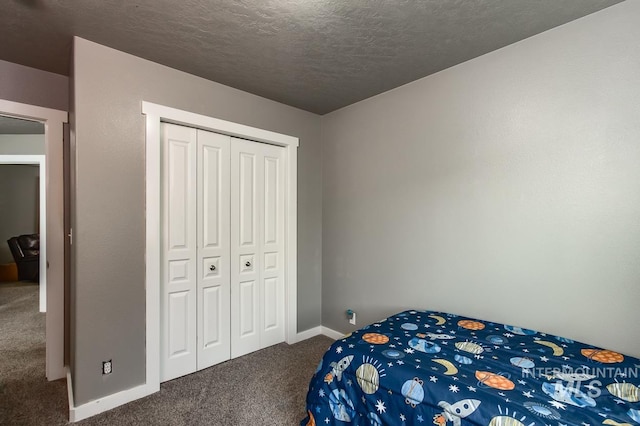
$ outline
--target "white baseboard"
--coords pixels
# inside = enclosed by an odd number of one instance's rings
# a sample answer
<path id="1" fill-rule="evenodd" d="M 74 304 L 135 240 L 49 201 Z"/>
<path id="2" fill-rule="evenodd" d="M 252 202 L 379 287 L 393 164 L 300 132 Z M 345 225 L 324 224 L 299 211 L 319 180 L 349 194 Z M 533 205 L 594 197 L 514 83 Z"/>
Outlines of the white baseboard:
<path id="1" fill-rule="evenodd" d="M 308 339 L 322 334 L 321 326 L 317 326 L 307 330 L 297 333 L 295 339 L 295 343 L 297 343 Z"/>
<path id="2" fill-rule="evenodd" d="M 70 369 L 67 365 L 66 370 L 67 385 L 69 416 L 70 419 L 71 417 L 71 413 L 73 409 L 74 406 L 73 391 L 71 373 Z"/>
<path id="3" fill-rule="evenodd" d="M 149 395 L 158 391 L 159 387 L 144 384 L 139 386 L 94 400 L 76 407 L 70 400 L 69 421 L 73 423 L 112 409 L 138 399 Z M 70 374 L 68 380 L 70 384 Z"/>
<path id="4" fill-rule="evenodd" d="M 326 336 L 335 340 L 338 340 L 344 338 L 345 334 L 334 330 L 324 326 L 321 326 L 321 333 Z"/>
<path id="5" fill-rule="evenodd" d="M 328 337 L 334 340 L 338 340 L 344 338 L 345 334 L 334 330 L 324 326 L 319 326 L 297 333 L 295 339 L 295 343 L 297 343 L 319 335 L 323 335 Z"/>

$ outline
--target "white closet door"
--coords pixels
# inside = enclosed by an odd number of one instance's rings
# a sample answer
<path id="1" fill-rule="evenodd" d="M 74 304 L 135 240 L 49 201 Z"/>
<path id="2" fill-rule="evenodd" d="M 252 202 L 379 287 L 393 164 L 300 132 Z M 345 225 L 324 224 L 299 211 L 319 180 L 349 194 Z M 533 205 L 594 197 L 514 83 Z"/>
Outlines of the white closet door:
<path id="1" fill-rule="evenodd" d="M 277 147 L 171 124 L 162 124 L 162 212 L 161 331 L 161 380 L 166 381 L 283 341 L 285 337 L 284 244 L 284 149 Z"/>
<path id="2" fill-rule="evenodd" d="M 205 131 L 197 130 L 197 188 L 198 193 L 197 212 L 197 238 L 198 242 L 197 261 L 198 278 L 197 289 L 197 369 L 200 370 L 229 359 L 231 354 L 230 337 L 230 214 L 229 206 L 230 194 L 229 168 L 230 164 L 229 149 L 230 137 Z"/>
<path id="3" fill-rule="evenodd" d="M 284 340 L 284 291 L 282 265 L 284 260 L 283 243 L 284 207 L 283 148 L 232 138 L 231 150 L 231 323 L 232 357 L 240 356 Z"/>
<path id="4" fill-rule="evenodd" d="M 260 280 L 262 292 L 262 298 L 261 347 L 265 347 L 285 341 L 285 302 L 284 269 L 284 210 L 284 149 L 276 146 L 261 144 L 262 152 L 260 159 L 262 163 L 261 172 L 263 202 L 259 204 L 262 210 L 259 243 L 260 241 Z"/>
<path id="5" fill-rule="evenodd" d="M 260 349 L 260 336 L 259 321 L 260 317 L 258 251 L 259 200 L 258 193 L 259 155 L 256 151 L 255 143 L 232 138 L 231 147 L 231 269 L 231 314 L 232 358 L 240 356 Z"/>
<path id="6" fill-rule="evenodd" d="M 196 194 L 194 190 L 196 183 L 196 129 L 167 124 L 162 124 L 162 232 L 161 301 L 161 381 L 166 381 L 196 371 L 196 293 Z"/>

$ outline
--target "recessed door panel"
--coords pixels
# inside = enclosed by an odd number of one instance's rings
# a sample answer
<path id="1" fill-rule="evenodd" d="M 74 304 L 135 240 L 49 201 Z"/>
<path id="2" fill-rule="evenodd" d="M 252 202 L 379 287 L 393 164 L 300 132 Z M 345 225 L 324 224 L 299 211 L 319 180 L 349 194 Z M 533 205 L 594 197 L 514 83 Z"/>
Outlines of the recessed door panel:
<path id="1" fill-rule="evenodd" d="M 189 281 L 189 259 L 179 259 L 179 260 L 168 261 L 168 274 L 167 281 L 169 284 L 174 283 L 184 283 Z"/>
<path id="2" fill-rule="evenodd" d="M 278 286 L 278 278 L 269 278 L 264 280 L 264 330 L 270 330 L 278 326 L 278 312 L 281 308 L 280 304 Z"/>
<path id="3" fill-rule="evenodd" d="M 254 236 L 256 217 L 255 206 L 256 202 L 255 183 L 254 179 L 255 175 L 255 155 L 250 153 L 242 152 L 239 159 L 240 166 L 239 177 L 239 196 L 240 208 L 239 210 L 240 218 L 239 222 L 240 226 L 239 232 L 241 246 L 251 246 L 255 244 L 255 234 Z"/>
<path id="4" fill-rule="evenodd" d="M 230 349 L 230 247 L 229 196 L 230 192 L 229 163 L 230 137 L 198 129 L 197 188 L 198 193 L 197 214 L 197 226 L 198 244 L 197 257 L 200 270 L 198 283 L 197 320 L 197 339 L 198 343 L 197 366 L 199 370 L 229 359 L 231 354 Z"/>
<path id="5" fill-rule="evenodd" d="M 190 149 L 189 142 L 185 141 L 170 139 L 168 142 L 168 165 L 167 183 L 170 190 L 167 192 L 168 200 L 168 249 L 173 250 L 188 249 L 191 237 L 189 220 L 192 213 L 189 196 L 190 186 L 193 183 L 191 173 L 193 165 L 190 156 Z"/>
<path id="6" fill-rule="evenodd" d="M 264 233 L 264 242 L 267 244 L 273 244 L 277 243 L 278 231 L 278 215 L 283 213 L 279 212 L 278 197 L 280 188 L 278 180 L 279 158 L 265 157 L 264 162 Z"/>
<path id="7" fill-rule="evenodd" d="M 256 333 L 256 319 L 254 313 L 255 307 L 257 300 L 257 288 L 254 281 L 249 281 L 247 282 L 241 282 L 239 287 L 241 304 L 240 305 L 240 333 L 241 337 L 253 335 Z"/>
<path id="8" fill-rule="evenodd" d="M 191 324 L 188 306 L 189 306 L 189 291 L 181 291 L 169 294 L 168 312 L 170 328 L 168 346 L 168 352 L 169 358 L 174 358 L 178 356 L 188 354 L 190 350 L 189 328 Z"/>
<path id="9" fill-rule="evenodd" d="M 268 253 L 265 253 L 264 258 L 264 268 L 265 272 L 269 272 L 274 271 L 278 268 L 278 253 L 276 252 L 272 252 Z"/>
<path id="10" fill-rule="evenodd" d="M 215 247 L 220 247 L 220 230 L 221 226 L 220 215 L 221 208 L 223 208 L 221 193 L 221 180 L 222 158 L 221 148 L 207 145 L 203 145 L 200 152 L 202 156 L 202 195 L 203 221 L 201 230 L 203 238 L 203 243 L 202 248 Z"/>
<path id="11" fill-rule="evenodd" d="M 203 300 L 203 310 L 204 314 L 203 319 L 203 323 L 202 344 L 203 348 L 210 348 L 214 345 L 225 343 L 220 340 L 221 335 L 220 331 L 223 320 L 220 314 L 222 306 L 222 300 L 220 287 L 209 287 L 204 289 L 202 294 Z"/>
<path id="12" fill-rule="evenodd" d="M 278 276 L 270 278 L 267 278 L 263 280 L 264 292 L 264 313 L 261 333 L 262 335 L 262 345 L 265 347 L 282 342 L 285 338 L 284 313 L 284 286 L 281 278 Z"/>
<path id="13" fill-rule="evenodd" d="M 256 281 L 244 281 L 239 283 L 232 291 L 232 337 L 231 356 L 234 358 L 260 349 L 260 339 L 259 320 L 258 316 L 259 290 Z"/>
<path id="14" fill-rule="evenodd" d="M 196 130 L 167 124 L 162 126 L 162 203 L 161 222 L 162 226 L 161 299 L 161 380 L 165 381 L 196 371 L 196 320 L 193 314 L 196 309 L 196 258 L 195 217 L 196 195 L 192 189 L 196 181 Z"/>

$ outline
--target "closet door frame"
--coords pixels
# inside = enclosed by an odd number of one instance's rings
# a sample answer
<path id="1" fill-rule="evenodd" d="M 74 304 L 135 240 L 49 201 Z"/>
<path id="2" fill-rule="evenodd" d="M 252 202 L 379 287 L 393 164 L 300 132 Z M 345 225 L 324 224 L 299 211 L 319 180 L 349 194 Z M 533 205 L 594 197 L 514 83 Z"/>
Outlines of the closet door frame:
<path id="1" fill-rule="evenodd" d="M 278 146 L 285 148 L 285 269 L 285 341 L 290 344 L 297 342 L 297 149 L 299 145 L 298 138 L 173 108 L 142 101 L 142 112 L 146 120 L 146 284 L 146 383 L 136 390 L 136 399 L 158 391 L 160 387 L 160 314 L 161 228 L 161 134 L 160 130 L 161 122 L 171 123 Z"/>

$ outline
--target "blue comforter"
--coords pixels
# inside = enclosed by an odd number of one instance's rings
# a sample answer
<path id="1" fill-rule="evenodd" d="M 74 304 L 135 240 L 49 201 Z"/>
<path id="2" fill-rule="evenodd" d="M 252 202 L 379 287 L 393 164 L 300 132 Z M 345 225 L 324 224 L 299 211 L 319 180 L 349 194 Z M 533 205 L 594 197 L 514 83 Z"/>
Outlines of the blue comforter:
<path id="1" fill-rule="evenodd" d="M 406 311 L 365 327 L 335 342 L 324 355 L 310 384 L 307 399 L 307 416 L 301 425 L 470 425 L 510 426 L 557 425 L 640 425 L 640 360 L 564 338 L 526 329 L 431 311 Z"/>

